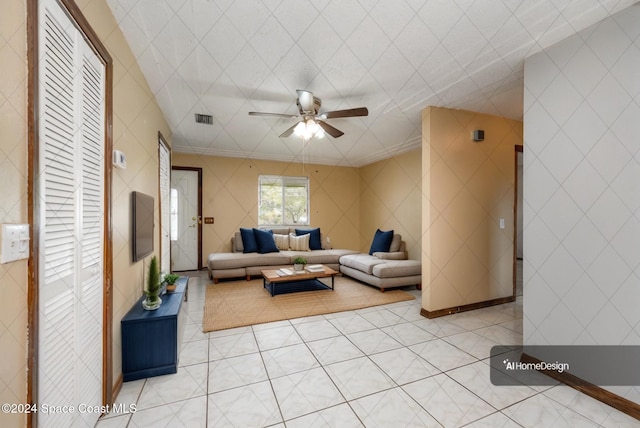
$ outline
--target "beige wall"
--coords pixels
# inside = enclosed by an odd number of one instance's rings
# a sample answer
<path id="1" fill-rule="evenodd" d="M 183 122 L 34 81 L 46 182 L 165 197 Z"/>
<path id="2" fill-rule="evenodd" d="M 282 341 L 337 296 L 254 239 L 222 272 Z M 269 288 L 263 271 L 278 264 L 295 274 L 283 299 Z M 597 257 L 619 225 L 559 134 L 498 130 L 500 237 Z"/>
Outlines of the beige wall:
<path id="1" fill-rule="evenodd" d="M 2 0 L 0 4 L 0 82 L 0 166 L 0 191 L 2 203 L 0 205 L 0 223 L 28 223 L 27 200 L 27 115 L 26 100 L 27 92 L 26 71 L 26 5 L 23 0 Z M 27 261 L 23 260 L 0 265 L 0 347 L 2 358 L 0 366 L 0 403 L 26 403 L 27 307 Z M 0 426 L 24 426 L 26 419 L 23 415 L 0 413 Z"/>
<path id="2" fill-rule="evenodd" d="M 211 225 L 203 225 L 203 266 L 209 253 L 231 251 L 230 238 L 241 227 L 256 227 L 258 219 L 258 176 L 262 174 L 296 176 L 310 176 L 310 224 L 321 228 L 323 235 L 330 238 L 332 247 L 358 249 L 359 245 L 359 176 L 356 168 L 281 162 L 173 153 L 171 162 L 174 166 L 197 167 L 203 169 L 203 217 L 214 217 L 215 223 Z"/>
<path id="3" fill-rule="evenodd" d="M 423 280 L 422 307 L 428 311 L 450 308 L 512 295 L 513 220 L 515 145 L 522 144 L 522 122 L 466 111 L 429 107 L 423 111 L 423 166 L 422 187 L 423 193 L 422 242 Z M 482 142 L 472 142 L 471 132 L 476 129 L 484 129 L 486 139 Z M 499 229 L 499 218 L 505 219 L 505 229 Z"/>
<path id="4" fill-rule="evenodd" d="M 120 320 L 142 294 L 145 263 L 148 264 L 149 257 L 144 262 L 132 263 L 130 212 L 130 196 L 132 191 L 140 191 L 154 197 L 156 204 L 156 224 L 159 224 L 158 185 L 158 131 L 162 132 L 169 145 L 171 141 L 171 132 L 135 59 L 105 0 L 86 0 L 76 2 L 112 57 L 114 65 L 113 94 L 114 105 L 113 126 L 113 138 L 114 148 L 123 151 L 127 157 L 127 169 L 113 169 L 112 206 L 113 240 L 113 374 L 114 383 L 121 374 L 121 347 Z M 156 255 L 159 255 L 159 234 L 156 234 L 154 245 Z"/>
<path id="5" fill-rule="evenodd" d="M 360 182 L 360 251 L 368 252 L 376 229 L 387 230 L 393 229 L 397 233 L 401 234 L 403 239 L 406 243 L 409 259 L 420 260 L 421 254 L 421 183 L 421 150 L 415 150 L 359 168 Z"/>
<path id="6" fill-rule="evenodd" d="M 170 131 L 125 40 L 104 0 L 87 0 L 76 2 L 114 59 L 114 107 L 113 128 L 114 148 L 125 151 L 129 165 L 126 170 L 114 170 L 112 196 L 113 244 L 113 342 L 113 374 L 115 383 L 121 372 L 120 320 L 142 293 L 143 263 L 132 264 L 130 242 L 130 191 L 139 190 L 157 197 L 158 188 L 157 141 L 158 129 L 170 140 Z M 0 223 L 24 223 L 28 222 L 27 185 L 27 114 L 26 10 L 26 0 L 3 0 L 0 4 L 0 64 L 1 70 L 0 93 L 0 192 L 3 201 L 0 210 Z M 0 346 L 2 350 L 3 362 L 0 372 L 0 402 L 22 403 L 26 402 L 27 312 L 27 261 L 0 264 L 0 278 L 3 284 L 0 288 Z M 19 415 L 0 414 L 0 426 L 23 426 L 25 418 Z"/>

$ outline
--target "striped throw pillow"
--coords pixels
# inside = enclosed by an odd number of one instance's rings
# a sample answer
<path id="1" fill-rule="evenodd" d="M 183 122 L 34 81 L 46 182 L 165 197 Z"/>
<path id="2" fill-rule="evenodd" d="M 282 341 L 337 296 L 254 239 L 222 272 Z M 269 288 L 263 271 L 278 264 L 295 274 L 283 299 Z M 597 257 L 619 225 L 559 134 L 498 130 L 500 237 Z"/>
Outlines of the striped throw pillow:
<path id="1" fill-rule="evenodd" d="M 291 250 L 298 251 L 310 251 L 309 242 L 310 234 L 308 234 L 297 236 L 290 232 L 289 239 L 289 246 Z"/>

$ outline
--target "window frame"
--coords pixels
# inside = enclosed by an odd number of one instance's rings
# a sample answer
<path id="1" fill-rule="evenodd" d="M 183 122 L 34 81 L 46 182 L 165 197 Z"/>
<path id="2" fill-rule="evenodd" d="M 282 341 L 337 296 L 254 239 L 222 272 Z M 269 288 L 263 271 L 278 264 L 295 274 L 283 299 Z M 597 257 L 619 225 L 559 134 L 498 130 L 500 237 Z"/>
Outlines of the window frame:
<path id="1" fill-rule="evenodd" d="M 258 226 L 278 226 L 282 227 L 301 226 L 310 226 L 310 188 L 309 177 L 303 176 L 264 175 L 259 175 L 258 180 Z M 281 204 L 282 210 L 280 223 L 261 223 L 262 211 L 262 187 L 267 181 L 273 183 L 279 181 L 282 189 L 281 196 Z M 286 190 L 288 183 L 289 185 L 296 184 L 305 189 L 306 193 L 306 205 L 305 209 L 306 213 L 306 222 L 290 223 L 285 222 L 286 218 L 285 212 L 286 202 Z"/>

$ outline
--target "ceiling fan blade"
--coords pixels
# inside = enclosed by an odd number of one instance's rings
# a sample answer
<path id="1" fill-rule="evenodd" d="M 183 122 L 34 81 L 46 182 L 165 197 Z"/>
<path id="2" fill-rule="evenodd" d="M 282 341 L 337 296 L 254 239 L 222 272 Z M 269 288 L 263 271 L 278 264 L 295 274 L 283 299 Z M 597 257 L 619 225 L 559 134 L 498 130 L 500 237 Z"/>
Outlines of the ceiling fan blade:
<path id="1" fill-rule="evenodd" d="M 302 112 L 314 112 L 314 97 L 312 92 L 304 90 L 297 90 L 298 97 L 298 101 L 300 108 Z"/>
<path id="2" fill-rule="evenodd" d="M 337 138 L 343 135 L 344 135 L 344 133 L 336 128 L 321 120 L 317 120 L 318 125 L 328 134 L 335 138 Z"/>
<path id="3" fill-rule="evenodd" d="M 260 112 L 249 112 L 248 114 L 251 116 L 258 116 L 271 117 L 292 118 L 297 118 L 298 116 L 299 115 L 287 114 L 276 113 Z"/>
<path id="4" fill-rule="evenodd" d="M 363 116 L 368 116 L 368 109 L 365 107 L 359 107 L 361 108 L 356 108 L 341 110 L 331 111 L 323 113 L 319 116 L 323 119 L 341 118 Z"/>
<path id="5" fill-rule="evenodd" d="M 292 126 L 285 131 L 278 137 L 283 138 L 289 137 L 292 133 L 293 133 L 295 128 L 300 122 L 298 122 Z"/>

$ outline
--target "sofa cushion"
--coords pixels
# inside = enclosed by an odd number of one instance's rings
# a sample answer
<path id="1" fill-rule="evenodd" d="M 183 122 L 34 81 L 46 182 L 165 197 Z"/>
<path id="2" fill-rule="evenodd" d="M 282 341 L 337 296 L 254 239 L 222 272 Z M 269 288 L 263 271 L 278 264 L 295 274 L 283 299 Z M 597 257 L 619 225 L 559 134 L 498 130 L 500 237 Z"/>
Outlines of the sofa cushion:
<path id="1" fill-rule="evenodd" d="M 277 253 L 268 253 L 264 254 L 254 253 L 214 253 L 210 255 L 208 259 L 209 269 L 215 271 L 229 269 L 245 268 L 248 266 L 274 266 L 289 265 L 289 256 L 279 252 Z"/>
<path id="2" fill-rule="evenodd" d="M 310 250 L 321 250 L 322 248 L 320 229 L 319 227 L 314 229 L 295 229 L 296 235 L 299 236 L 306 234 L 310 234 L 309 246 Z"/>
<path id="3" fill-rule="evenodd" d="M 253 230 L 255 239 L 257 246 L 257 253 L 261 254 L 276 252 L 280 252 L 278 248 L 273 237 L 273 231 L 266 231 L 254 228 Z"/>
<path id="4" fill-rule="evenodd" d="M 242 236 L 240 231 L 236 231 L 233 238 L 232 239 L 232 251 L 235 252 L 240 252 L 242 253 L 244 249 L 242 240 Z"/>
<path id="5" fill-rule="evenodd" d="M 422 282 L 422 275 L 381 278 L 371 275 L 366 274 L 362 272 L 346 266 L 340 265 L 339 269 L 343 274 L 371 285 L 384 289 L 398 287 L 421 284 Z"/>
<path id="6" fill-rule="evenodd" d="M 372 273 L 375 276 L 381 278 L 390 278 L 397 277 L 421 275 L 421 264 L 419 261 L 411 260 L 388 260 L 383 263 L 373 266 Z"/>
<path id="7" fill-rule="evenodd" d="M 402 239 L 400 234 L 394 234 L 391 243 L 390 247 L 388 251 L 391 252 L 396 252 L 400 251 L 401 243 L 402 243 Z"/>
<path id="8" fill-rule="evenodd" d="M 289 248 L 294 251 L 310 251 L 309 244 L 310 234 L 300 235 L 302 236 L 297 236 L 291 233 L 289 236 Z"/>
<path id="9" fill-rule="evenodd" d="M 391 252 L 374 252 L 372 255 L 378 258 L 388 260 L 403 260 L 407 259 L 407 257 L 406 253 L 402 251 L 393 252 L 389 251 Z"/>
<path id="10" fill-rule="evenodd" d="M 382 231 L 379 229 L 377 229 L 374 236 L 370 249 L 369 254 L 371 255 L 375 252 L 389 252 L 391 244 L 393 239 L 394 232 L 393 230 L 387 231 Z"/>
<path id="11" fill-rule="evenodd" d="M 296 257 L 301 256 L 307 259 L 308 264 L 338 265 L 341 256 L 356 253 L 355 251 L 343 249 L 332 249 L 328 250 L 318 250 L 306 252 L 294 251 L 284 251 L 280 253 L 290 256 L 290 263 L 293 264 L 293 261 Z"/>
<path id="12" fill-rule="evenodd" d="M 282 234 L 276 234 L 274 233 L 273 237 L 276 244 L 279 250 L 288 250 L 289 248 L 289 234 L 284 235 Z"/>
<path id="13" fill-rule="evenodd" d="M 250 253 L 257 252 L 258 248 L 253 229 L 244 228 L 240 228 L 241 238 L 242 236 L 243 253 Z"/>
<path id="14" fill-rule="evenodd" d="M 290 233 L 290 229 L 287 227 L 283 228 L 271 228 L 270 230 L 272 231 L 274 235 L 278 234 L 279 235 L 287 235 Z"/>
<path id="15" fill-rule="evenodd" d="M 344 265 L 363 272 L 368 274 L 372 274 L 374 266 L 387 262 L 371 255 L 365 254 L 352 254 L 340 257 L 339 261 L 341 265 Z"/>

